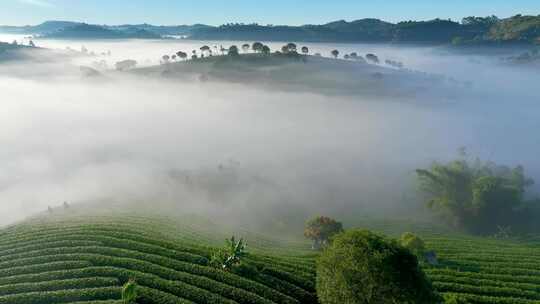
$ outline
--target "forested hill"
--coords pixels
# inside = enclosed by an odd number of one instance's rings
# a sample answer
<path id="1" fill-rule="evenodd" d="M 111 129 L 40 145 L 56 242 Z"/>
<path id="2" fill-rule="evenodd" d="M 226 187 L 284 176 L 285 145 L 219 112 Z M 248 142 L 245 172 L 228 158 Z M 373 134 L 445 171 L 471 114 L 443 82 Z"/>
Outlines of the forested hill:
<path id="1" fill-rule="evenodd" d="M 391 23 L 376 19 L 362 19 L 349 22 L 342 20 L 320 25 L 289 26 L 285 25 L 227 24 L 218 27 L 199 24 L 193 25 L 165 26 L 158 26 L 146 24 L 128 25 L 92 25 L 81 23 L 62 21 L 48 21 L 40 25 L 19 27 L 7 26 L 0 26 L 0 32 L 32 34 L 53 38 L 110 38 L 114 39 L 123 38 L 146 38 L 155 39 L 170 36 L 180 36 L 198 40 L 299 41 L 324 42 L 392 42 L 467 45 L 501 45 L 524 44 L 540 44 L 540 16 L 529 16 L 517 15 L 509 18 L 501 19 L 494 16 L 486 17 L 466 17 L 460 22 L 438 19 L 427 21 L 407 21 L 396 23 Z"/>
<path id="2" fill-rule="evenodd" d="M 195 39 L 254 40 L 282 40 L 333 42 L 393 42 L 416 43 L 436 43 L 461 45 L 466 44 L 509 44 L 524 43 L 529 44 L 540 43 L 540 16 L 526 16 L 518 15 L 510 18 L 500 19 L 494 16 L 488 17 L 468 17 L 459 22 L 448 20 L 436 19 L 428 21 L 407 21 L 394 24 L 375 19 L 364 19 L 348 22 L 343 20 L 321 25 L 287 26 L 278 26 L 251 24 L 228 24 L 217 27 L 199 28 L 191 33 L 190 38 Z"/>

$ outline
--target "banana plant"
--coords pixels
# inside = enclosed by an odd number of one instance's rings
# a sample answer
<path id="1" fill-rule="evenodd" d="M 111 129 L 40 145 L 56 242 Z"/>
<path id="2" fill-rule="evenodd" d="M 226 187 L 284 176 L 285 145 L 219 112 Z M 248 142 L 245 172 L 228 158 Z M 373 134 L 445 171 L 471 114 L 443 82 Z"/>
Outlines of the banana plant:
<path id="1" fill-rule="evenodd" d="M 210 263 L 213 267 L 220 268 L 226 271 L 230 271 L 235 266 L 239 265 L 241 262 L 241 258 L 247 255 L 246 249 L 246 245 L 243 239 L 237 240 L 233 235 L 230 239 L 226 239 L 226 246 L 213 254 Z"/>
<path id="2" fill-rule="evenodd" d="M 235 237 L 233 235 L 231 238 L 226 240 L 227 245 L 228 257 L 225 261 L 223 266 L 228 269 L 229 268 L 234 265 L 240 263 L 241 256 L 242 257 L 246 255 L 246 245 L 242 238 L 240 240 L 236 241 Z"/>

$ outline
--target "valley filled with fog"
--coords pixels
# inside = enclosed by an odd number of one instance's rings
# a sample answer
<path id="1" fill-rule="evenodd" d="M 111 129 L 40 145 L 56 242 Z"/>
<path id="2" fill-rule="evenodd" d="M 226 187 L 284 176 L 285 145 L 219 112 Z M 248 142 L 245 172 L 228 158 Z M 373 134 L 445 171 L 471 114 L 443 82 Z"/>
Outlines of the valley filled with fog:
<path id="1" fill-rule="evenodd" d="M 0 201 L 0 225 L 9 224 L 63 202 L 117 204 L 125 208 L 149 208 L 181 213 L 202 212 L 215 216 L 233 214 L 245 218 L 259 218 L 273 212 L 286 221 L 288 216 L 305 218 L 322 212 L 346 220 L 361 216 L 424 216 L 422 201 L 416 198 L 414 170 L 432 162 L 454 159 L 460 147 L 466 147 L 469 155 L 511 166 L 523 164 L 528 175 L 540 182 L 540 140 L 536 133 L 540 126 L 540 74 L 537 70 L 503 64 L 497 54 L 482 55 L 478 52 L 455 52 L 451 49 L 421 46 L 306 43 L 311 52 L 330 57 L 330 51 L 337 49 L 342 53 L 376 54 L 381 58 L 402 62 L 411 71 L 447 76 L 472 85 L 455 88 L 451 97 L 441 93 L 417 98 L 329 95 L 315 93 L 266 90 L 240 83 L 184 81 L 161 77 L 151 77 L 113 71 L 114 62 L 127 59 L 137 60 L 140 67 L 158 65 L 163 55 L 198 50 L 202 45 L 219 46 L 241 45 L 245 42 L 170 40 L 123 40 L 97 41 L 35 39 L 36 46 L 57 50 L 54 60 L 0 61 Z M 111 70 L 101 71 L 104 76 L 96 79 L 82 77 L 78 66 L 91 64 L 104 59 Z M 67 47 L 79 51 L 83 47 L 97 56 L 62 56 Z M 0 35 L 0 41 L 24 40 L 23 36 Z M 278 50 L 284 43 L 268 43 L 272 50 Z M 538 193 L 538 188 L 532 187 L 529 191 Z"/>

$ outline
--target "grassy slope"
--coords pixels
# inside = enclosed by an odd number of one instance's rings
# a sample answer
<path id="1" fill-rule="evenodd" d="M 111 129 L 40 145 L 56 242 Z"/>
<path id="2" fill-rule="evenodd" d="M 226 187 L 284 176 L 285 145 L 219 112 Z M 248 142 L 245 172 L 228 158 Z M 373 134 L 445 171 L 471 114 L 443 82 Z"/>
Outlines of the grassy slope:
<path id="1" fill-rule="evenodd" d="M 404 69 L 398 70 L 379 65 L 349 60 L 337 60 L 328 58 L 312 56 L 301 56 L 295 57 L 274 54 L 266 56 L 259 54 L 243 54 L 237 57 L 225 56 L 218 56 L 202 58 L 180 62 L 173 62 L 163 65 L 137 69 L 131 72 L 139 75 L 152 76 L 160 76 L 172 79 L 187 80 L 223 81 L 253 85 L 274 90 L 297 91 L 333 95 L 360 95 L 370 97 L 389 97 L 412 98 L 420 94 L 424 94 L 431 90 L 436 91 L 455 89 L 456 83 L 450 83 L 444 77 L 415 72 Z"/>
<path id="2" fill-rule="evenodd" d="M 203 218 L 193 216 L 176 218 L 159 216 L 122 215 L 80 216 L 70 209 L 66 212 L 57 211 L 0 230 L 0 303 L 74 303 L 82 301 L 86 303 L 119 303 L 121 284 L 130 278 L 135 278 L 142 287 L 138 303 L 314 303 L 315 257 L 304 240 L 280 240 L 247 231 L 240 231 L 216 225 Z M 536 241 L 505 241 L 467 237 L 448 233 L 443 230 L 407 222 L 390 222 L 370 221 L 361 223 L 364 227 L 395 235 L 405 230 L 417 232 L 425 238 L 429 247 L 436 250 L 441 263 L 438 267 L 423 266 L 439 291 L 466 295 L 475 303 L 540 303 L 540 243 Z M 206 263 L 216 246 L 221 246 L 224 238 L 234 233 L 246 237 L 251 254 L 248 261 L 260 270 L 258 278 L 245 278 L 208 267 Z M 67 213 L 67 217 L 58 213 Z"/>

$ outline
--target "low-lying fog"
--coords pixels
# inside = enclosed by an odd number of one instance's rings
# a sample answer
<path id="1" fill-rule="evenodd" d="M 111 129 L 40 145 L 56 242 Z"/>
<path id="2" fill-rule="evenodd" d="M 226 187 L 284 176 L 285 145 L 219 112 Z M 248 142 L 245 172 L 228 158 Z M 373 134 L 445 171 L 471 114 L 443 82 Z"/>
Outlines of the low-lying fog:
<path id="1" fill-rule="evenodd" d="M 113 73 L 104 80 L 94 81 L 70 73 L 63 61 L 53 66 L 30 62 L 11 62 L 0 67 L 0 225 L 10 223 L 64 202 L 139 202 L 153 208 L 167 208 L 168 213 L 197 211 L 262 219 L 271 217 L 270 211 L 284 218 L 326 213 L 346 219 L 368 214 L 391 215 L 413 213 L 411 206 L 422 205 L 414 197 L 414 169 L 436 160 L 449 160 L 456 156 L 457 149 L 465 145 L 470 154 L 509 165 L 523 164 L 528 174 L 540 181 L 540 138 L 536 133 L 540 126 L 540 72 L 498 65 L 496 57 L 451 54 L 434 48 L 341 44 L 307 44 L 313 52 L 329 53 L 334 47 L 343 52 L 375 53 L 383 59 L 399 60 L 412 69 L 451 76 L 474 84 L 472 89 L 458 92 L 459 98 L 452 102 L 437 100 L 387 100 L 352 97 L 331 97 L 313 94 L 260 90 L 239 84 L 182 82 L 157 78 L 153 79 Z M 78 50 L 82 45 L 97 53 L 111 51 L 110 66 L 117 59 L 135 59 L 142 63 L 157 63 L 162 54 L 191 50 L 212 42 L 160 41 L 77 41 L 35 40 L 38 46 L 63 49 L 67 46 Z M 10 71 L 14 64 L 28 73 L 14 77 Z M 138 203 L 125 208 L 141 208 Z M 12 38 L 0 35 L 0 41 Z M 270 44 L 274 50 L 282 44 Z M 231 42 L 218 42 L 228 46 Z"/>

